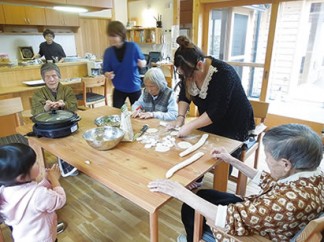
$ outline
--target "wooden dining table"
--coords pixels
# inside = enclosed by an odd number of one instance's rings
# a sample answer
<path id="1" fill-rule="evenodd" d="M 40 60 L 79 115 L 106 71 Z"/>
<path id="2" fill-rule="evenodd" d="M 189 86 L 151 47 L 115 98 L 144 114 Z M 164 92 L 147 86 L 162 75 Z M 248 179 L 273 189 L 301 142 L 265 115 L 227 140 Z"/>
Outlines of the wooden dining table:
<path id="1" fill-rule="evenodd" d="M 200 159 L 178 171 L 170 178 L 186 186 L 209 171 L 213 169 L 214 173 L 214 188 L 222 191 L 227 191 L 228 171 L 228 166 L 223 162 L 213 159 L 210 154 L 212 148 L 218 146 L 223 146 L 230 152 L 235 150 L 243 144 L 238 141 L 215 135 L 210 134 L 204 145 L 195 152 L 184 157 L 180 157 L 179 154 L 182 150 L 176 145 L 166 152 L 158 152 L 153 148 L 145 148 L 144 144 L 138 141 L 128 142 L 121 142 L 115 148 L 105 151 L 99 151 L 93 148 L 83 139 L 82 135 L 86 130 L 97 127 L 93 122 L 97 117 L 115 114 L 120 114 L 120 110 L 108 106 L 104 106 L 84 111 L 80 111 L 78 114 L 81 118 L 78 130 L 67 137 L 60 138 L 30 137 L 28 138 L 30 146 L 34 149 L 37 154 L 37 161 L 42 168 L 46 167 L 44 156 L 44 150 L 49 152 L 76 167 L 77 169 L 145 210 L 150 214 L 149 218 L 150 228 L 150 241 L 154 242 L 158 241 L 158 211 L 171 197 L 164 194 L 150 192 L 147 186 L 149 182 L 156 179 L 165 178 L 166 173 L 170 168 L 199 151 L 205 153 Z M 155 128 L 159 131 L 154 134 L 155 139 L 161 139 L 171 133 L 164 127 L 160 125 L 160 121 L 155 119 L 139 120 L 141 119 L 130 119 L 134 133 L 138 133 L 145 123 L 151 128 Z M 182 138 L 176 138 L 175 143 L 177 143 L 184 140 L 193 144 L 199 140 L 203 132 L 199 131 L 195 131 L 189 136 Z M 28 124 L 17 128 L 18 133 L 25 134 L 32 130 L 32 124 Z M 41 175 L 44 175 L 45 169 L 41 169 L 42 171 Z"/>

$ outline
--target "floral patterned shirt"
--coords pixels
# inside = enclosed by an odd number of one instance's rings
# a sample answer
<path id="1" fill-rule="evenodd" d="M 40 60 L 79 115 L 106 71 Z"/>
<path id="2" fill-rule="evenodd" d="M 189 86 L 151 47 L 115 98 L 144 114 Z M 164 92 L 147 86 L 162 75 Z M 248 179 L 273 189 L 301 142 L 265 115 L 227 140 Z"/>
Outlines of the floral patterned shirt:
<path id="1" fill-rule="evenodd" d="M 318 217 L 320 213 L 324 211 L 324 178 L 323 173 L 320 168 L 314 171 L 299 172 L 287 178 L 276 181 L 272 178 L 269 173 L 263 171 L 258 173 L 253 180 L 258 181 L 261 188 L 260 194 L 244 198 L 242 202 L 225 206 L 220 206 L 218 211 L 215 225 L 225 228 L 226 232 L 229 234 L 241 236 L 255 233 L 265 237 L 271 240 L 280 242 L 289 241 L 298 231 L 306 226 L 308 222 Z M 215 229 L 214 234 L 218 241 L 224 240 L 224 235 L 219 235 Z"/>

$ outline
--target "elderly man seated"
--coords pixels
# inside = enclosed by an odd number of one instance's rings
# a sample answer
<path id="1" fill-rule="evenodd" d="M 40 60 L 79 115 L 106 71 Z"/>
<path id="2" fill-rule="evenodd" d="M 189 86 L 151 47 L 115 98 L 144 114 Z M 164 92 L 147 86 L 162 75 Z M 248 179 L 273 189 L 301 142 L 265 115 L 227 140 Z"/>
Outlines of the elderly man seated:
<path id="1" fill-rule="evenodd" d="M 229 154 L 224 148 L 218 147 L 213 150 L 211 154 L 216 159 L 220 159 L 232 165 L 259 184 L 262 190 L 258 195 L 243 197 L 228 193 L 214 190 L 200 190 L 196 195 L 178 183 L 170 180 L 158 180 L 150 182 L 149 187 L 151 191 L 164 193 L 174 197 L 184 202 L 181 213 L 187 235 L 180 235 L 177 241 L 193 241 L 194 210 L 196 210 L 216 226 L 224 228 L 228 234 L 240 236 L 254 234 L 258 234 L 274 241 L 288 241 L 301 229 L 306 226 L 308 222 L 319 216 L 324 209 L 324 176 L 319 166 L 323 156 L 323 147 L 320 137 L 308 127 L 300 124 L 287 124 L 270 129 L 264 136 L 263 141 L 267 164 L 269 168 L 269 172 L 255 170 Z M 222 241 L 222 234 L 213 231 L 217 240 Z M 204 231 L 210 231 L 209 227 L 204 223 Z"/>

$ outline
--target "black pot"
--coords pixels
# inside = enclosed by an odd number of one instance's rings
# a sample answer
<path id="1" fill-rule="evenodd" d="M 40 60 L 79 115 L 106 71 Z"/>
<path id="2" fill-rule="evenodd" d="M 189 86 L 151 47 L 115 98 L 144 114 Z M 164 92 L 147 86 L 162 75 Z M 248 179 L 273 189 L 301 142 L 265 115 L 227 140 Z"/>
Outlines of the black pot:
<path id="1" fill-rule="evenodd" d="M 32 117 L 32 121 L 35 123 L 33 127 L 33 131 L 34 135 L 38 136 L 42 136 L 51 138 L 55 138 L 64 137 L 69 135 L 78 130 L 78 126 L 77 122 L 80 121 L 80 117 L 76 114 L 70 111 L 64 110 L 52 110 L 52 111 L 40 113 Z"/>

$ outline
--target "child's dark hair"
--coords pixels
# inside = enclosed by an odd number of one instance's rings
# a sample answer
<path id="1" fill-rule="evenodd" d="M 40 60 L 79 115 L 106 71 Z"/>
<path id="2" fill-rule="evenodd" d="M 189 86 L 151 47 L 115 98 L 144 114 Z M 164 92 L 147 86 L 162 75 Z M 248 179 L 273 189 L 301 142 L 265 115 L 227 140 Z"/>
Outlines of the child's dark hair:
<path id="1" fill-rule="evenodd" d="M 36 161 L 36 153 L 32 148 L 27 145 L 20 143 L 13 143 L 6 145 L 0 146 L 0 208 L 3 202 L 2 199 L 2 192 L 3 186 L 10 186 L 14 185 L 19 184 L 15 179 L 20 175 L 25 176 L 29 175 L 30 171 L 32 167 Z M 0 214 L 0 223 L 3 219 L 2 213 Z"/>

